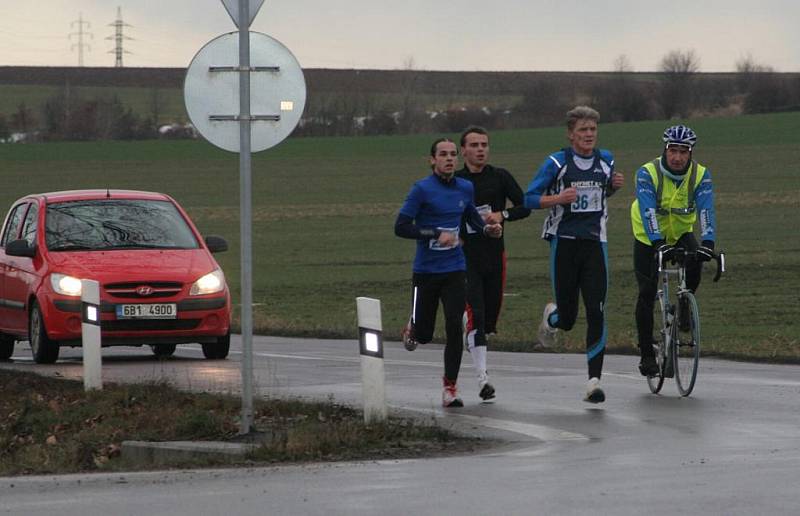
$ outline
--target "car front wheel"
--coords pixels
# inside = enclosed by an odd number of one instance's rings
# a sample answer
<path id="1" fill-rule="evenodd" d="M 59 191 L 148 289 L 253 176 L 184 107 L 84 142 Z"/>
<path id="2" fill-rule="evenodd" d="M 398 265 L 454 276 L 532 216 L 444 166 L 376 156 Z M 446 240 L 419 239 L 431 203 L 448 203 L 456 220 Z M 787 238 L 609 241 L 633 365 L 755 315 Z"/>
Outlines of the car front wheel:
<path id="1" fill-rule="evenodd" d="M 47 364 L 56 362 L 59 355 L 59 346 L 57 342 L 50 339 L 47 334 L 42 313 L 37 301 L 34 301 L 31 308 L 29 322 L 29 341 L 34 361 L 40 364 Z"/>
<path id="2" fill-rule="evenodd" d="M 229 355 L 230 341 L 230 332 L 226 335 L 218 338 L 216 343 L 206 344 L 202 344 L 202 350 L 206 359 L 224 359 Z"/>

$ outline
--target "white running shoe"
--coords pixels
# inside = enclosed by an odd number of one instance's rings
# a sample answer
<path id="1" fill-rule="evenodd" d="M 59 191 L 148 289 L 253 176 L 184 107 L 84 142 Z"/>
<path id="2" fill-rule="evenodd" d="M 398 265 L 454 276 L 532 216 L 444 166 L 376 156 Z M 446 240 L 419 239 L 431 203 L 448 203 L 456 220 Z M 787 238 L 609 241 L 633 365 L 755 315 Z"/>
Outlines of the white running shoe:
<path id="1" fill-rule="evenodd" d="M 587 383 L 587 387 L 586 394 L 583 400 L 590 403 L 601 403 L 605 401 L 605 396 L 604 392 L 598 383 L 600 382 L 599 378 L 593 377 Z"/>
<path id="2" fill-rule="evenodd" d="M 410 318 L 408 322 L 404 327 L 401 333 L 402 341 L 406 350 L 410 351 L 414 351 L 417 347 L 418 343 L 413 337 L 413 330 L 412 321 Z"/>
<path id="3" fill-rule="evenodd" d="M 458 395 L 456 382 L 452 382 L 443 376 L 443 384 L 442 403 L 443 407 L 463 407 L 463 402 Z"/>
<path id="4" fill-rule="evenodd" d="M 539 343 L 542 347 L 547 348 L 553 347 L 555 345 L 556 335 L 559 330 L 549 325 L 549 317 L 557 308 L 555 303 L 550 302 L 546 304 L 543 313 L 543 317 L 538 329 L 538 337 Z"/>
<path id="5" fill-rule="evenodd" d="M 479 396 L 483 403 L 493 403 L 496 397 L 496 393 L 495 389 L 489 381 L 489 374 L 483 374 L 479 376 Z"/>

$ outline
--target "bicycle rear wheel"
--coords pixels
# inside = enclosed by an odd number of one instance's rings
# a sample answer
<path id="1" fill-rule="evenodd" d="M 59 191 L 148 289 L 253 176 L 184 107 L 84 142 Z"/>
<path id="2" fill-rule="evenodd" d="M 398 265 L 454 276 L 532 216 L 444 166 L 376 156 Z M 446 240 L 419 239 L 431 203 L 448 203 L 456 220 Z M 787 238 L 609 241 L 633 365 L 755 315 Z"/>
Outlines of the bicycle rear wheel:
<path id="1" fill-rule="evenodd" d="M 675 369 L 675 377 L 678 390 L 683 397 L 688 396 L 692 391 L 696 381 L 700 350 L 700 325 L 699 314 L 696 299 L 691 292 L 680 293 L 676 322 L 672 328 L 672 356 Z"/>

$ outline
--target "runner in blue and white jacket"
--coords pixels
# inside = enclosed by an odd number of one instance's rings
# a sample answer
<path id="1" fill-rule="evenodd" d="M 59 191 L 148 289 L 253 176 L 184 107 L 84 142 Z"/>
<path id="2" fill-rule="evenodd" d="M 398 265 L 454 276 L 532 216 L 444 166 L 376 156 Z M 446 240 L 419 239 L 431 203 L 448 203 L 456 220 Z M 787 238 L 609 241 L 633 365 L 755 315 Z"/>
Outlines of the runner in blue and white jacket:
<path id="1" fill-rule="evenodd" d="M 606 226 L 608 217 L 607 198 L 624 184 L 623 175 L 615 172 L 613 156 L 608 150 L 595 150 L 599 112 L 585 106 L 579 106 L 567 112 L 567 135 L 571 145 L 547 158 L 530 184 L 525 195 L 525 206 L 532 209 L 550 209 L 544 224 L 542 237 L 550 242 L 550 263 L 555 302 L 546 304 L 539 330 L 539 342 L 545 347 L 553 345 L 558 328 L 567 331 L 574 326 L 578 312 L 578 295 L 582 295 L 587 317 L 586 343 L 589 381 L 584 401 L 602 403 L 606 397 L 599 385 L 602 369 L 607 331 L 604 317 L 608 279 Z"/>

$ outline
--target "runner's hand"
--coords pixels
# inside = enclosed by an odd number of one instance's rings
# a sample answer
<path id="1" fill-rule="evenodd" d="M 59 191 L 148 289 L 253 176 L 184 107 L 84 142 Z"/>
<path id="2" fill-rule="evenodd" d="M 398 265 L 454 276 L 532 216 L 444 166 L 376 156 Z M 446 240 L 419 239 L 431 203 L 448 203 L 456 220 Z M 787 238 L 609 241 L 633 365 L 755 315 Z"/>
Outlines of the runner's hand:
<path id="1" fill-rule="evenodd" d="M 500 238 L 502 235 L 503 228 L 501 224 L 494 223 L 490 224 L 486 224 L 484 227 L 484 234 L 489 237 L 494 238 Z"/>
<path id="2" fill-rule="evenodd" d="M 446 248 L 458 246 L 458 240 L 455 233 L 447 231 L 442 231 L 439 236 L 437 240 L 439 245 Z"/>

